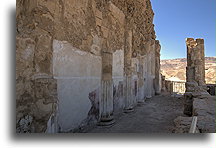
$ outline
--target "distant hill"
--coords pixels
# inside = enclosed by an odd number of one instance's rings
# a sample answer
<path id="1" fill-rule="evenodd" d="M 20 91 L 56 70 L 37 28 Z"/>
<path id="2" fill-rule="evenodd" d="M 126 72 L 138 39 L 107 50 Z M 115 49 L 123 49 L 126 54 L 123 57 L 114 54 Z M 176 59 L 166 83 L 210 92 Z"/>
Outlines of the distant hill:
<path id="1" fill-rule="evenodd" d="M 174 77 L 175 77 L 181 80 L 186 81 L 186 71 L 187 59 L 185 58 L 179 58 L 179 59 L 161 60 L 161 72 L 166 78 L 167 79 Z M 215 84 L 216 82 L 216 57 L 206 57 L 205 59 L 206 77 L 206 83 L 211 84 Z"/>

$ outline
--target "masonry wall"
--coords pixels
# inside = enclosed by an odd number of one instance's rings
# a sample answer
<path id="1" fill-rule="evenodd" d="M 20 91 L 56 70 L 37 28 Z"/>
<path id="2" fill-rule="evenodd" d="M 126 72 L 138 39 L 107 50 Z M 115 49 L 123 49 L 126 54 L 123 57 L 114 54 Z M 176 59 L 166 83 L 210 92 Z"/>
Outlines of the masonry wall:
<path id="1" fill-rule="evenodd" d="M 145 98 L 154 96 L 156 91 L 159 93 L 160 89 L 156 88 L 160 69 L 158 65 L 158 43 L 155 34 L 153 22 L 153 18 L 154 14 L 149 0 L 112 0 L 108 1 L 104 0 L 69 0 L 65 1 L 61 0 L 52 1 L 38 0 L 18 0 L 16 17 L 17 21 L 17 34 L 16 38 L 17 42 L 16 57 L 16 102 L 17 106 L 16 110 L 17 118 L 16 122 L 17 132 L 46 132 L 50 133 L 63 132 L 76 132 L 83 127 L 93 125 L 99 122 L 105 123 L 112 120 L 114 115 L 118 112 L 133 108 L 139 102 L 143 102 Z"/>

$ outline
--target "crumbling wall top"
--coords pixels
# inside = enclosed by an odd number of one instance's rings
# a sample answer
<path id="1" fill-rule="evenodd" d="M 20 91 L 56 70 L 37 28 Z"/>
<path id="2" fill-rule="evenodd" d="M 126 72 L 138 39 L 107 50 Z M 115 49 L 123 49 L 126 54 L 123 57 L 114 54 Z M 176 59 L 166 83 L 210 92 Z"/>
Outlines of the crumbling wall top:
<path id="1" fill-rule="evenodd" d="M 195 40 L 194 38 L 186 38 L 186 42 L 187 46 L 193 48 L 201 44 L 204 44 L 204 39 L 199 38 Z"/>

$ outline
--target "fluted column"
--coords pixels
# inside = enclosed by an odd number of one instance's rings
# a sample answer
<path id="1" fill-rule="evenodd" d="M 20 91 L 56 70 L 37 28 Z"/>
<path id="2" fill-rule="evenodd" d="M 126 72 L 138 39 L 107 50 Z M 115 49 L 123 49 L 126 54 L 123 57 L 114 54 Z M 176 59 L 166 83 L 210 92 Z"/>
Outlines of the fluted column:
<path id="1" fill-rule="evenodd" d="M 132 92 L 132 85 L 131 87 L 132 83 L 132 32 L 131 30 L 127 30 L 125 34 L 126 38 L 125 39 L 125 45 L 124 56 L 125 61 L 124 65 L 125 81 L 125 87 L 124 91 L 125 101 L 125 111 L 126 113 L 132 111 L 133 111 L 133 107 Z"/>
<path id="2" fill-rule="evenodd" d="M 99 125 L 106 126 L 106 125 L 110 125 L 114 123 L 113 116 L 113 88 L 112 71 L 112 52 L 103 51 L 102 54 L 102 72 L 101 89 L 101 98 L 99 103 L 100 107 L 100 120 Z"/>
<path id="3" fill-rule="evenodd" d="M 138 75 L 138 87 L 139 85 L 138 90 L 139 90 L 138 93 L 138 103 L 140 104 L 144 103 L 145 98 L 144 95 L 145 91 L 144 84 L 144 68 L 143 70 L 144 66 L 144 61 L 145 63 L 144 58 L 143 56 L 139 56 L 139 67 L 140 67 Z"/>

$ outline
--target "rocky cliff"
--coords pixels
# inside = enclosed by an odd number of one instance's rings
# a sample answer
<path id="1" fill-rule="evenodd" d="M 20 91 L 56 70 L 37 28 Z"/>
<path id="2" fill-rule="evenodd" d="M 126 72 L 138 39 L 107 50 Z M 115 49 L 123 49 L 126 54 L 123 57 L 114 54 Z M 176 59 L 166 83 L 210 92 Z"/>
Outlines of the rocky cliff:
<path id="1" fill-rule="evenodd" d="M 186 70 L 187 60 L 186 58 L 182 58 L 180 59 L 175 59 L 165 60 L 161 60 L 161 71 L 163 75 L 167 78 L 175 77 L 180 80 L 186 81 Z M 207 84 L 215 84 L 216 82 L 216 57 L 206 57 L 205 60 L 205 79 Z"/>

